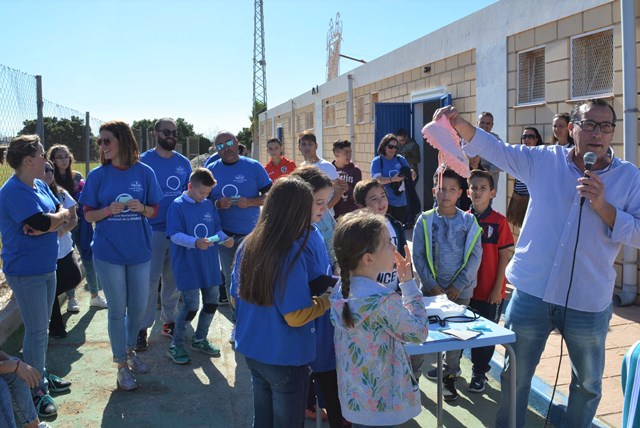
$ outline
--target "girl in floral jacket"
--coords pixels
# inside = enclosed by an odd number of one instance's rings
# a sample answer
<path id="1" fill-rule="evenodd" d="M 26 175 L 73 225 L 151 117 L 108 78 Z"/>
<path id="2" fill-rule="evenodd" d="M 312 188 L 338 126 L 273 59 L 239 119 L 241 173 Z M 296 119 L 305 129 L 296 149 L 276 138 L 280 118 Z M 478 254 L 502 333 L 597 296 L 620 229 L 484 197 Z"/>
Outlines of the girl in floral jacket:
<path id="1" fill-rule="evenodd" d="M 421 409 L 418 383 L 413 376 L 408 356 L 404 349 L 404 342 L 423 343 L 427 337 L 429 324 L 421 293 L 412 277 L 409 248 L 405 247 L 406 258 L 400 255 L 391 240 L 384 217 L 364 210 L 344 215 L 339 221 L 334 234 L 334 250 L 341 273 L 341 279 L 331 297 L 331 319 L 335 327 L 335 343 L 339 396 L 344 417 L 353 423 L 353 427 L 384 426 L 394 426 L 403 423 L 419 414 Z M 395 258 L 402 296 L 376 282 L 379 272 L 392 272 Z"/>

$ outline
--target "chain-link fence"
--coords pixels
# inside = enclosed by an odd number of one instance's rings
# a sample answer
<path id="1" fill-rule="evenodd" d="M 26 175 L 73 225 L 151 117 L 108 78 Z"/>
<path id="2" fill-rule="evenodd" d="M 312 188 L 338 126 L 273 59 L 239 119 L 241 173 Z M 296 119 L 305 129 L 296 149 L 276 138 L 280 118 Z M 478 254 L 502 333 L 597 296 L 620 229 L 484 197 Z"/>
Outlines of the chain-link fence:
<path id="1" fill-rule="evenodd" d="M 92 117 L 88 113 L 66 107 L 42 98 L 42 78 L 0 65 L 0 144 L 8 144 L 16 135 L 37 133 L 43 139 L 45 150 L 55 144 L 65 144 L 69 146 L 75 158 L 79 162 L 76 166 L 84 172 L 85 168 L 82 164 L 96 160 L 97 148 L 93 135 L 97 133 L 102 121 Z M 11 168 L 7 165 L 0 165 L 0 186 L 13 174 Z M 88 136 L 84 126 L 88 115 L 90 128 Z"/>

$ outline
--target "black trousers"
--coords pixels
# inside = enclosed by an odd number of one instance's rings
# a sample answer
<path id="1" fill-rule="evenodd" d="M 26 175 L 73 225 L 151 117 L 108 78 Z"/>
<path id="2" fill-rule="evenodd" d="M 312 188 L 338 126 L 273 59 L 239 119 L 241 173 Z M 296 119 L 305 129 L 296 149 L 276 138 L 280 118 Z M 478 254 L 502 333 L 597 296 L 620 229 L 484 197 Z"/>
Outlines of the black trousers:
<path id="1" fill-rule="evenodd" d="M 325 402 L 329 424 L 331 428 L 342 428 L 343 417 L 339 400 L 338 395 L 337 374 L 336 370 L 325 372 L 313 372 L 311 375 L 312 384 L 310 384 L 307 408 L 313 408 L 315 404 L 315 391 L 314 384 L 319 386 L 321 392 Z"/>
<path id="2" fill-rule="evenodd" d="M 65 328 L 57 296 L 62 294 L 74 288 L 80 283 L 82 276 L 79 265 L 74 255 L 74 251 L 72 251 L 61 259 L 58 259 L 56 273 L 56 297 L 54 300 L 53 308 L 49 328 L 51 330 L 59 330 Z"/>

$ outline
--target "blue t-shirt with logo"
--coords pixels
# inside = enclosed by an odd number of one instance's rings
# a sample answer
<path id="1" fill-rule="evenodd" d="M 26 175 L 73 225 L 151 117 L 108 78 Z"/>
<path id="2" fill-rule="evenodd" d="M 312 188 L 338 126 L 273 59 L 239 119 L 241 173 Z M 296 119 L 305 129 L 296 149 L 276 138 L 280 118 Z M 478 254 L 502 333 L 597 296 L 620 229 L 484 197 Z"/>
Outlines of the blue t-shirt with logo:
<path id="1" fill-rule="evenodd" d="M 383 156 L 377 156 L 372 160 L 370 172 L 372 178 L 383 177 L 392 177 L 398 174 L 402 167 L 410 167 L 404 157 L 400 155 L 396 155 L 390 161 Z M 402 207 L 407 205 L 406 193 L 404 190 L 400 195 L 396 195 L 391 184 L 385 184 L 384 186 L 386 191 L 389 205 L 396 207 Z M 399 181 L 398 184 L 402 184 Z"/>
<path id="2" fill-rule="evenodd" d="M 154 218 L 148 220 L 153 230 L 157 232 L 164 232 L 166 229 L 166 222 L 167 210 L 170 204 L 186 190 L 192 170 L 190 162 L 186 157 L 179 153 L 174 151 L 172 157 L 167 159 L 160 156 L 154 148 L 143 153 L 140 158 L 140 161 L 149 166 L 154 170 L 157 180 L 163 195 L 159 205 L 158 215 Z"/>
<path id="3" fill-rule="evenodd" d="M 324 372 L 336 369 L 334 340 L 334 328 L 330 319 L 330 311 L 326 311 L 324 315 L 315 319 L 317 344 L 316 347 L 316 358 L 310 365 L 314 372 Z M 310 236 L 304 251 L 304 255 L 306 259 L 308 268 L 308 277 L 309 281 L 317 278 L 322 275 L 332 276 L 331 262 L 328 255 L 324 240 L 318 228 L 314 225 L 311 231 Z"/>
<path id="4" fill-rule="evenodd" d="M 248 198 L 254 198 L 260 196 L 260 190 L 272 183 L 264 167 L 256 160 L 240 156 L 238 161 L 232 164 L 224 164 L 221 159 L 216 161 L 208 167 L 213 174 L 217 182 L 212 191 L 210 198 L 214 202 L 223 197 L 231 197 L 236 196 Z M 219 213 L 223 231 L 234 234 L 247 235 L 255 228 L 261 208 L 256 206 L 241 208 L 233 205 L 228 209 L 220 209 Z"/>
<path id="5" fill-rule="evenodd" d="M 136 199 L 148 206 L 159 204 L 162 194 L 154 172 L 150 167 L 140 162 L 137 162 L 126 170 L 115 169 L 110 163 L 93 169 L 88 175 L 80 199 L 82 204 L 95 209 L 105 208 L 115 201 L 120 202 Z M 95 258 L 114 264 L 123 265 L 130 265 L 148 262 L 151 258 L 151 228 L 146 218 L 141 213 L 133 212 L 127 208 L 119 214 L 110 216 L 96 223 L 91 247 Z"/>
<path id="6" fill-rule="evenodd" d="M 316 351 L 315 322 L 311 321 L 299 327 L 291 327 L 286 323 L 284 315 L 311 306 L 312 302 L 307 284 L 308 276 L 306 258 L 301 254 L 294 262 L 294 258 L 300 250 L 304 238 L 300 238 L 292 246 L 284 262 L 285 271 L 289 270 L 283 294 L 279 293 L 280 287 L 276 287 L 274 294 L 274 304 L 270 306 L 259 306 L 245 301 L 239 298 L 239 289 L 245 284 L 239 284 L 239 273 L 244 244 L 240 245 L 232 277 L 231 292 L 236 302 L 236 328 L 235 339 L 236 350 L 246 356 L 266 364 L 282 366 L 299 366 L 308 364 L 315 359 Z"/>
<path id="7" fill-rule="evenodd" d="M 170 242 L 170 255 L 172 266 L 178 289 L 182 291 L 191 289 L 208 288 L 222 283 L 217 245 L 210 246 L 207 250 L 201 250 L 197 248 L 190 248 Z M 198 203 L 184 194 L 174 200 L 169 207 L 167 214 L 166 232 L 168 237 L 180 233 L 199 238 L 208 238 L 220 231 L 220 219 L 212 200 L 206 199 Z"/>
<path id="8" fill-rule="evenodd" d="M 24 221 L 37 213 L 55 213 L 59 204 L 58 200 L 43 180 L 34 179 L 34 187 L 28 186 L 14 175 L 0 188 L 0 231 L 2 238 L 2 269 L 7 276 L 26 276 L 37 275 L 54 272 L 56 268 L 58 249 L 57 232 L 50 232 L 35 236 L 25 235 L 23 229 Z"/>

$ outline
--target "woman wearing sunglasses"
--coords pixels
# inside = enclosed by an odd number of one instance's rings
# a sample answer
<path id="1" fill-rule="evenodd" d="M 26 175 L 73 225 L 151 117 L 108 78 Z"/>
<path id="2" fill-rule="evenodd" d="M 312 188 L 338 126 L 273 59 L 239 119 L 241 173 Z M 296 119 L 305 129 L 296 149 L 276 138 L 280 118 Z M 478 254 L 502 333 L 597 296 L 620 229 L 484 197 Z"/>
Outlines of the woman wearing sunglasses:
<path id="1" fill-rule="evenodd" d="M 514 188 L 507 211 L 507 218 L 509 222 L 515 226 L 520 227 L 522 226 L 528 205 L 529 199 L 529 193 L 526 185 L 522 182 L 515 178 Z M 542 138 L 538 130 L 534 127 L 524 127 L 520 142 L 525 146 L 532 147 L 543 145 Z"/>
<path id="2" fill-rule="evenodd" d="M 137 336 L 141 327 L 147 304 L 151 254 L 151 229 L 147 219 L 156 216 L 162 194 L 152 169 L 139 161 L 139 149 L 130 127 L 122 121 L 112 121 L 101 124 L 98 140 L 101 165 L 89 173 L 80 198 L 87 221 L 95 223 L 94 239 L 91 245 L 94 257 L 94 265 L 108 301 L 108 330 L 114 362 L 118 364 L 117 385 L 124 390 L 137 389 L 137 383 L 133 373 L 148 373 L 149 367 L 140 361 L 135 352 Z"/>
<path id="3" fill-rule="evenodd" d="M 46 160 L 38 135 L 23 135 L 12 140 L 8 147 L 0 148 L 0 164 L 6 159 L 15 172 L 0 189 L 0 233 L 2 237 L 2 269 L 16 301 L 24 324 L 24 336 L 22 345 L 24 361 L 39 372 L 38 381 L 31 385 L 34 402 L 38 415 L 43 418 L 56 416 L 57 408 L 49 393 L 61 385 L 52 386 L 46 369 L 46 353 L 48 345 L 48 326 L 56 291 L 56 266 L 58 251 L 57 228 L 71 221 L 71 213 L 61 205 L 42 179 Z M 67 389 L 69 384 L 56 377 L 55 382 L 63 382 Z"/>
<path id="4" fill-rule="evenodd" d="M 377 151 L 378 155 L 372 160 L 370 172 L 372 178 L 377 180 L 384 185 L 388 199 L 388 214 L 401 223 L 405 224 L 405 218 L 407 206 L 407 198 L 403 183 L 405 177 L 411 178 L 412 172 L 406 159 L 397 153 L 399 144 L 397 138 L 394 134 L 387 134 L 382 138 Z"/>

